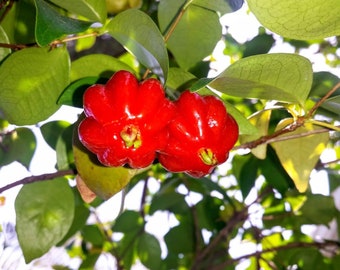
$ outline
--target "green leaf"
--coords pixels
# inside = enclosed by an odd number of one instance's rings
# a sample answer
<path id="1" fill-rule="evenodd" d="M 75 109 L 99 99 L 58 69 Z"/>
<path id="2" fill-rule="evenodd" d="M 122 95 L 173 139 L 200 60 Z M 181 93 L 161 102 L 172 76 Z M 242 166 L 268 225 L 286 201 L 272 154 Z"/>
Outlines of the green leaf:
<path id="1" fill-rule="evenodd" d="M 89 207 L 86 206 L 79 193 L 76 187 L 72 188 L 72 189 L 74 196 L 75 201 L 74 216 L 73 221 L 68 232 L 58 244 L 58 246 L 62 246 L 63 245 L 82 228 L 84 227 L 87 221 L 90 214 L 90 212 Z"/>
<path id="2" fill-rule="evenodd" d="M 92 22 L 81 21 L 71 18 L 64 16 L 59 13 L 49 4 L 42 0 L 35 0 L 37 16 L 36 14 L 36 25 L 35 32 L 37 43 L 41 46 L 45 46 L 57 39 L 65 35 L 69 34 L 73 34 L 85 31 L 89 28 Z"/>
<path id="3" fill-rule="evenodd" d="M 18 125 L 26 125 L 33 124 L 46 119 L 58 110 L 59 106 L 56 103 L 58 97 L 62 91 L 69 83 L 69 55 L 66 48 L 59 48 L 51 50 L 47 48 L 28 48 L 11 54 L 0 66 L 0 80 L 2 84 L 2 88 L 0 94 L 0 108 L 5 117 L 10 123 Z"/>
<path id="4" fill-rule="evenodd" d="M 6 33 L 2 27 L 0 25 L 0 43 L 2 43 L 9 44 L 10 42 L 8 38 Z M 11 51 L 9 48 L 0 48 L 0 63 L 9 53 L 10 55 Z"/>
<path id="5" fill-rule="evenodd" d="M 195 66 L 199 62 L 212 53 L 217 43 L 222 38 L 222 27 L 219 21 L 219 17 L 216 12 L 191 4 L 186 10 L 171 35 L 168 41 L 168 48 L 173 54 L 179 66 L 186 70 Z M 158 9 L 158 19 L 161 31 L 165 33 L 168 31 L 171 24 L 187 1 L 181 0 L 179 1 L 160 1 Z M 213 5 L 215 1 L 208 1 Z M 209 2 L 207 1 L 200 1 L 203 2 Z"/>
<path id="6" fill-rule="evenodd" d="M 112 228 L 113 232 L 120 232 L 129 234 L 131 232 L 140 230 L 143 226 L 144 225 L 144 221 L 140 213 L 132 210 L 125 210 L 122 214 L 118 216 Z"/>
<path id="7" fill-rule="evenodd" d="M 19 128 L 5 135 L 0 143 L 0 167 L 8 164 L 14 161 L 18 161 L 27 169 L 28 169 L 36 148 L 36 138 L 34 134 L 31 129 L 25 128 Z"/>
<path id="8" fill-rule="evenodd" d="M 175 67 L 171 67 L 169 70 L 168 77 L 166 84 L 167 89 L 170 90 L 172 95 L 174 96 L 178 95 L 181 91 L 183 91 L 187 89 L 191 86 L 191 84 L 197 80 L 196 76 L 195 76 L 189 72 L 183 70 L 183 69 Z"/>
<path id="9" fill-rule="evenodd" d="M 312 88 L 310 92 L 310 97 L 322 97 L 328 93 L 339 81 L 339 77 L 329 72 L 315 72 L 313 75 L 313 83 Z M 339 89 L 332 95 L 339 95 L 340 93 L 340 89 Z"/>
<path id="10" fill-rule="evenodd" d="M 314 168 L 329 139 L 329 134 L 327 133 L 314 134 L 309 136 L 300 137 L 288 140 L 275 142 L 271 144 L 286 171 L 292 179 L 297 189 L 301 192 L 305 192 L 307 190 L 311 172 Z M 310 123 L 306 123 L 305 125 L 292 132 L 280 136 L 277 138 L 283 138 L 286 136 L 299 135 L 303 133 L 311 132 L 320 128 L 321 127 L 314 126 Z M 277 131 L 291 123 L 291 119 L 284 119 L 278 124 Z"/>
<path id="11" fill-rule="evenodd" d="M 326 196 L 319 194 L 308 194 L 306 202 L 303 205 L 299 210 L 300 213 L 301 211 L 302 217 L 305 219 L 304 224 L 322 224 L 327 226 L 336 215 L 338 211 L 335 206 L 334 202 L 334 198 L 331 196 Z"/>
<path id="12" fill-rule="evenodd" d="M 151 270 L 155 269 L 156 270 L 160 269 L 161 261 L 161 248 L 159 242 L 156 237 L 151 234 L 144 232 L 140 237 L 139 235 L 137 246 L 137 253 L 140 260 L 142 264 L 146 267 Z"/>
<path id="13" fill-rule="evenodd" d="M 68 231 L 73 221 L 74 209 L 74 200 L 73 193 L 65 178 L 60 178 L 50 181 L 36 182 L 28 185 L 24 185 L 16 198 L 15 204 L 16 218 L 16 229 L 21 249 L 22 249 L 26 263 L 28 263 L 46 253 L 49 249 L 60 241 Z"/>
<path id="14" fill-rule="evenodd" d="M 81 0 L 73 1 L 55 0 L 51 0 L 51 2 L 73 13 L 83 16 L 91 21 L 98 21 L 102 23 L 104 23 L 106 19 L 107 15 L 106 8 L 106 4 L 105 0 Z"/>
<path id="15" fill-rule="evenodd" d="M 281 165 L 280 162 L 275 154 L 273 149 L 269 146 L 268 153 L 265 160 L 261 161 L 260 160 L 259 166 L 262 173 L 268 183 L 269 184 L 274 188 L 278 190 L 281 194 L 285 194 L 286 191 L 290 188 L 294 187 L 294 185 L 291 179 L 287 173 Z"/>
<path id="16" fill-rule="evenodd" d="M 134 70 L 129 66 L 123 62 L 114 57 L 108 55 L 102 54 L 91 54 L 82 57 L 76 60 L 71 63 L 71 70 L 70 77 L 72 82 L 76 81 L 76 80 L 88 77 L 96 77 L 109 78 L 117 71 L 122 70 L 126 70 L 134 73 Z"/>
<path id="17" fill-rule="evenodd" d="M 340 7 L 338 0 L 330 0 L 326 2 L 318 0 L 298 0 L 300 1 L 288 0 L 284 1 L 278 0 L 272 0 L 268 1 L 264 0 L 247 0 L 250 9 L 258 19 L 260 23 L 270 30 L 284 37 L 288 38 L 305 40 L 310 39 L 316 39 L 339 35 L 340 33 L 340 23 L 339 19 Z"/>
<path id="18" fill-rule="evenodd" d="M 116 16 L 108 23 L 107 28 L 109 34 L 119 42 L 130 52 L 134 55 L 140 63 L 151 70 L 164 82 L 166 82 L 169 65 L 167 52 L 163 37 L 159 31 L 159 29 L 149 16 L 143 12 L 136 9 L 130 9 L 120 13 Z"/>
<path id="19" fill-rule="evenodd" d="M 167 193 L 163 193 L 154 196 L 150 206 L 149 213 L 151 215 L 155 213 L 156 211 L 161 210 L 165 210 L 170 211 L 177 214 L 182 214 L 187 212 L 189 208 L 185 200 L 185 196 L 181 194 L 173 192 L 169 192 Z"/>
<path id="20" fill-rule="evenodd" d="M 54 121 L 48 122 L 44 124 L 40 127 L 40 130 L 42 134 L 44 139 L 48 144 L 51 148 L 55 149 L 57 144 L 58 139 L 61 134 L 70 124 L 69 122 L 63 121 L 59 120 L 61 121 Z"/>
<path id="21" fill-rule="evenodd" d="M 339 115 L 340 113 L 340 95 L 329 98 L 330 99 L 325 100 L 321 106 L 322 108 Z"/>
<path id="22" fill-rule="evenodd" d="M 57 156 L 57 167 L 59 170 L 63 170 L 67 169 L 74 168 L 74 158 L 72 144 L 73 143 L 72 139 L 74 130 L 74 125 L 69 125 L 71 126 L 66 127 L 58 137 L 55 147 L 56 152 Z"/>
<path id="23" fill-rule="evenodd" d="M 276 100 L 286 102 L 303 104 L 308 96 L 312 83 L 312 67 L 309 60 L 301 56 L 294 54 L 278 53 L 276 54 L 256 55 L 241 59 L 229 67 L 211 82 L 209 86 L 226 94 L 246 98 L 256 98 L 270 100 Z"/>
<path id="24" fill-rule="evenodd" d="M 253 156 L 251 155 L 248 159 L 244 164 L 240 172 L 240 176 L 238 180 L 239 181 L 240 189 L 242 193 L 243 199 L 245 199 L 248 195 L 252 188 L 254 187 L 256 179 L 257 179 L 258 175 L 259 160 Z"/>
<path id="25" fill-rule="evenodd" d="M 222 229 L 225 225 L 225 222 L 221 220 L 220 215 L 220 211 L 221 207 L 225 207 L 224 206 L 223 200 L 207 195 L 199 202 L 195 206 L 198 223 L 200 229 L 204 228 L 210 231 L 218 230 Z"/>
<path id="26" fill-rule="evenodd" d="M 243 52 L 243 58 L 254 55 L 268 53 L 268 52 L 272 47 L 275 41 L 275 40 L 272 35 L 269 35 L 265 33 L 261 33 L 255 37 L 251 40 L 244 43 L 245 49 Z"/>
<path id="27" fill-rule="evenodd" d="M 164 237 L 165 242 L 167 246 L 169 254 L 170 253 L 178 254 L 185 253 L 190 253 L 194 251 L 194 234 L 193 227 L 191 223 L 186 221 L 182 221 L 178 226 L 172 227 L 169 231 Z"/>
<path id="28" fill-rule="evenodd" d="M 84 226 L 81 231 L 84 241 L 89 242 L 94 245 L 97 246 L 101 246 L 104 244 L 105 238 L 103 234 L 95 223 L 90 225 Z"/>

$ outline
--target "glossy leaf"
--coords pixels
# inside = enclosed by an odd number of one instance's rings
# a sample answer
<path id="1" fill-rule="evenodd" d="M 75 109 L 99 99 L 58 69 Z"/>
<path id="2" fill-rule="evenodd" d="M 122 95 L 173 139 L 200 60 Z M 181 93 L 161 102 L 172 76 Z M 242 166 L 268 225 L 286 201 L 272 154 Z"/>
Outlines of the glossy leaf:
<path id="1" fill-rule="evenodd" d="M 311 172 L 314 168 L 323 150 L 324 150 L 329 139 L 329 133 L 321 133 L 289 140 L 276 142 L 271 144 L 275 150 L 278 157 L 281 163 L 294 182 L 297 189 L 301 192 L 305 192 L 308 187 Z M 305 125 L 292 132 L 278 137 L 281 138 L 285 136 L 297 135 L 310 132 L 311 132 L 320 128 L 309 123 L 306 123 Z M 278 125 L 277 130 L 281 129 L 291 123 L 291 119 L 285 119 Z"/>
<path id="2" fill-rule="evenodd" d="M 167 43 L 169 49 L 173 54 L 179 66 L 186 70 L 193 67 L 207 56 L 211 54 L 217 42 L 222 36 L 222 30 L 217 13 L 193 4 L 191 4 L 184 13 L 169 39 Z M 165 33 L 168 31 L 171 24 L 182 8 L 186 1 L 182 0 L 178 1 L 161 1 L 158 8 L 158 19 L 161 31 Z M 209 2 L 213 5 L 212 1 Z"/>
<path id="3" fill-rule="evenodd" d="M 13 161 L 17 161 L 21 163 L 28 170 L 36 148 L 36 138 L 34 134 L 31 129 L 25 128 L 17 128 L 17 129 L 9 133 L 2 137 L 0 143 L 1 143 L 0 152 L 0 167 L 12 163 Z"/>
<path id="4" fill-rule="evenodd" d="M 166 82 L 169 65 L 167 52 L 163 38 L 158 28 L 151 18 L 143 12 L 136 9 L 130 9 L 120 13 L 116 16 L 108 23 L 107 28 L 109 34 L 119 42 L 130 52 L 135 55 L 138 61 L 147 68 L 148 68 L 164 82 Z"/>
<path id="5" fill-rule="evenodd" d="M 55 0 L 51 0 L 51 2 L 71 12 L 82 16 L 90 20 L 91 21 L 95 21 L 104 23 L 107 15 L 106 8 L 106 4 L 105 0 L 81 0 L 73 1 Z"/>
<path id="6" fill-rule="evenodd" d="M 40 130 L 45 140 L 52 149 L 55 149 L 57 144 L 58 139 L 61 134 L 61 133 L 71 124 L 65 121 L 52 121 L 44 124 L 40 127 Z"/>
<path id="7" fill-rule="evenodd" d="M 229 67 L 211 82 L 209 86 L 226 94 L 246 98 L 254 98 L 304 104 L 311 88 L 313 75 L 311 63 L 308 59 L 298 55 L 292 54 L 280 53 L 276 54 L 257 55 L 241 59 Z"/>
<path id="8" fill-rule="evenodd" d="M 41 256 L 60 241 L 68 231 L 73 221 L 74 209 L 74 199 L 73 194 L 65 178 L 60 178 L 49 181 L 38 182 L 23 186 L 18 195 L 15 202 L 16 218 L 16 229 L 20 245 L 23 252 L 26 263 Z"/>
<path id="9" fill-rule="evenodd" d="M 46 2 L 42 0 L 34 0 L 36 5 L 37 18 L 35 31 L 37 43 L 41 46 L 45 46 L 57 39 L 65 35 L 69 34 L 73 34 L 77 33 L 82 32 L 89 28 L 92 23 L 78 20 L 64 16 L 57 12 L 51 5 Z"/>
<path id="10" fill-rule="evenodd" d="M 110 78 L 114 72 L 121 70 L 126 70 L 134 73 L 133 69 L 129 66 L 116 58 L 109 55 L 101 54 L 91 54 L 79 58 L 71 63 L 71 70 L 70 77 L 72 82 L 76 81 L 76 80 L 88 77 L 95 77 Z"/>
<path id="11" fill-rule="evenodd" d="M 10 43 L 6 33 L 5 33 L 4 29 L 0 26 L 0 43 L 4 43 L 6 44 Z M 11 50 L 8 48 L 0 48 L 0 61 L 2 61 L 7 55 L 11 53 Z"/>
<path id="12" fill-rule="evenodd" d="M 161 265 L 161 249 L 160 244 L 157 238 L 151 234 L 144 232 L 143 234 L 139 236 L 137 246 L 137 253 L 140 260 L 142 264 L 146 267 L 151 270 L 155 269 L 156 270 L 160 269 Z"/>
<path id="13" fill-rule="evenodd" d="M 251 11 L 252 11 L 260 22 L 262 24 L 271 31 L 284 37 L 295 39 L 316 39 L 339 35 L 340 33 L 340 23 L 339 18 L 340 10 L 340 6 L 337 0 L 330 0 L 326 2 L 323 2 L 319 0 L 302 0 L 298 1 L 290 0 L 283 1 L 279 0 L 248 0 L 247 2 Z"/>
<path id="14" fill-rule="evenodd" d="M 58 97 L 69 81 L 69 56 L 65 48 L 59 48 L 51 50 L 47 48 L 28 48 L 11 54 L 0 66 L 0 80 L 2 83 L 2 88 L 0 94 L 0 108 L 6 119 L 12 124 L 21 125 L 35 124 L 40 121 L 44 120 L 57 111 L 59 107 L 56 103 Z"/>

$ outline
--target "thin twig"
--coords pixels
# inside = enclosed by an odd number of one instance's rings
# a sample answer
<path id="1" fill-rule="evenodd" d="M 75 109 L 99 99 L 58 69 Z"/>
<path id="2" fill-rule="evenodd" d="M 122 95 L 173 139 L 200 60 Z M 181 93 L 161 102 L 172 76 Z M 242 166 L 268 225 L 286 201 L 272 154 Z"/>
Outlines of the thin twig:
<path id="1" fill-rule="evenodd" d="M 282 128 L 283 129 L 278 130 L 272 134 L 263 136 L 253 141 L 248 142 L 238 146 L 235 147 L 231 150 L 246 149 L 252 149 L 260 145 L 269 142 L 267 141 L 272 141 L 279 136 L 296 130 L 297 128 L 301 127 L 304 123 L 304 118 L 298 118 L 298 120 L 291 124 L 286 127 Z"/>
<path id="2" fill-rule="evenodd" d="M 199 269 L 199 265 L 200 265 L 202 260 L 213 251 L 213 250 L 225 237 L 229 235 L 232 231 L 238 224 L 247 220 L 249 216 L 248 213 L 249 208 L 253 205 L 260 202 L 268 193 L 272 192 L 272 188 L 268 187 L 251 203 L 238 212 L 235 212 L 233 216 L 232 216 L 227 224 L 209 244 L 197 255 L 195 261 L 193 265 L 192 270 Z"/>
<path id="3" fill-rule="evenodd" d="M 143 218 L 145 217 L 145 208 L 144 210 L 145 206 L 146 199 L 148 188 L 148 179 L 150 178 L 146 178 L 144 181 L 144 185 L 143 187 L 141 200 L 140 207 L 140 213 Z"/>
<path id="4" fill-rule="evenodd" d="M 187 1 L 183 6 L 176 17 L 175 18 L 173 22 L 172 22 L 164 36 L 164 42 L 166 43 L 169 39 L 173 33 L 178 24 L 189 6 L 193 0 L 187 0 Z M 141 80 L 145 80 L 150 72 L 150 69 L 147 69 L 143 75 Z"/>
<path id="5" fill-rule="evenodd" d="M 334 247 L 339 248 L 339 242 L 326 241 L 324 242 L 296 242 L 285 244 L 287 245 L 278 246 L 262 250 L 263 251 L 256 251 L 252 253 L 241 256 L 240 257 L 228 260 L 225 262 L 210 269 L 217 270 L 221 270 L 228 266 L 240 261 L 251 258 L 252 257 L 261 255 L 261 256 L 266 253 L 276 252 L 278 251 L 296 248 L 303 248 L 314 247 L 320 249 L 324 249 L 328 247 Z"/>
<path id="6" fill-rule="evenodd" d="M 7 3 L 3 4 L 5 5 L 7 4 L 6 8 L 5 9 L 5 10 L 0 17 L 0 24 L 2 21 L 8 13 L 12 7 L 15 1 L 16 0 L 9 0 L 9 1 L 8 5 Z M 1 8 L 3 7 L 2 5 Z"/>
<path id="7" fill-rule="evenodd" d="M 0 47 L 3 48 L 7 48 L 15 50 L 19 50 L 31 47 L 35 47 L 38 45 L 36 44 L 12 44 L 4 43 L 0 43 Z"/>
<path id="8" fill-rule="evenodd" d="M 76 171 L 72 169 L 67 169 L 69 170 L 62 170 L 52 173 L 48 173 L 46 174 L 29 176 L 22 179 L 9 184 L 5 186 L 0 188 L 0 194 L 5 191 L 19 185 L 32 183 L 41 181 L 50 180 L 59 177 L 69 175 L 75 175 L 76 173 Z"/>

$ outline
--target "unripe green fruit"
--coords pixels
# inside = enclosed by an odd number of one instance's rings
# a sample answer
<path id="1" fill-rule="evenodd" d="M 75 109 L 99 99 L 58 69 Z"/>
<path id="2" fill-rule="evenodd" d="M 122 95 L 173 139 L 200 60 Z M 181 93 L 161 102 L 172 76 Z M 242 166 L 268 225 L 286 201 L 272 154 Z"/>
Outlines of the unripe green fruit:
<path id="1" fill-rule="evenodd" d="M 137 8 L 141 7 L 143 1 L 141 0 L 106 0 L 107 10 L 108 13 L 112 14 L 116 14 L 130 8 Z"/>

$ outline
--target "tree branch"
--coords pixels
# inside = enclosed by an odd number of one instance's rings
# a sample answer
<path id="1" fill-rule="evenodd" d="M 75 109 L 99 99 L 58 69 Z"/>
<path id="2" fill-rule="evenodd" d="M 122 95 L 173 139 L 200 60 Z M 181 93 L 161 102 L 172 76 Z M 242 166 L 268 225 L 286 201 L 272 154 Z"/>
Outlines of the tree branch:
<path id="1" fill-rule="evenodd" d="M 324 249 L 328 247 L 334 247 L 338 249 L 339 249 L 339 243 L 334 241 L 327 241 L 323 242 L 296 242 L 285 244 L 287 245 L 278 246 L 266 249 L 241 256 L 240 257 L 228 260 L 227 261 L 212 268 L 210 269 L 215 270 L 221 270 L 228 266 L 245 259 L 248 259 L 255 256 L 261 256 L 266 253 L 276 252 L 278 251 L 290 249 L 295 248 L 303 248 L 314 247 L 320 249 Z"/>
<path id="2" fill-rule="evenodd" d="M 304 124 L 305 120 L 302 116 L 293 123 L 279 130 L 278 130 L 272 134 L 263 136 L 253 141 L 251 141 L 235 147 L 231 150 L 246 149 L 252 149 L 260 145 L 269 142 L 267 141 L 272 141 L 279 136 L 296 130 L 296 129 L 300 127 Z"/>
<path id="3" fill-rule="evenodd" d="M 19 185 L 32 183 L 41 181 L 50 180 L 59 177 L 69 175 L 75 175 L 76 173 L 76 171 L 72 169 L 67 169 L 69 170 L 62 170 L 52 173 L 48 173 L 46 174 L 29 176 L 15 182 L 9 184 L 3 187 L 0 187 L 0 194 L 5 191 L 9 189 Z"/>

